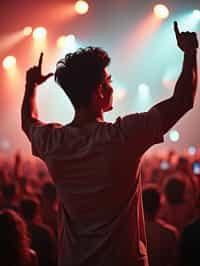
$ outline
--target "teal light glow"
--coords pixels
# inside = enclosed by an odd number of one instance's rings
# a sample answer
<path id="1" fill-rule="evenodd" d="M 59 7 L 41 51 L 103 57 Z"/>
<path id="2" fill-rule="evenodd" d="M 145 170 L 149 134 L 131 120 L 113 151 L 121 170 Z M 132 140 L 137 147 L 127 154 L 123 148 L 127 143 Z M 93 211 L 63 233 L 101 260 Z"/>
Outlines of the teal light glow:
<path id="1" fill-rule="evenodd" d="M 192 14 L 193 14 L 194 20 L 195 18 L 198 22 L 200 19 L 200 10 L 194 10 Z"/>
<path id="2" fill-rule="evenodd" d="M 152 105 L 153 100 L 152 99 L 151 90 L 149 86 L 145 83 L 140 83 L 137 88 L 137 92 L 135 96 L 133 105 L 136 112 L 143 112 L 148 110 Z"/>
<path id="3" fill-rule="evenodd" d="M 68 35 L 59 37 L 57 41 L 57 47 L 60 49 L 64 49 L 66 53 L 67 52 L 75 52 L 77 50 L 78 46 L 75 36 L 76 35 L 70 34 Z"/>
<path id="4" fill-rule="evenodd" d="M 200 12 L 199 10 L 195 10 L 191 12 L 184 15 L 179 18 L 178 17 L 178 21 L 180 21 L 181 29 L 181 31 L 197 31 L 199 27 L 200 19 Z"/>
<path id="5" fill-rule="evenodd" d="M 180 138 L 180 133 L 176 130 L 171 130 L 169 133 L 169 137 L 170 141 L 174 142 L 178 142 Z"/>
<path id="6" fill-rule="evenodd" d="M 195 146 L 191 145 L 190 147 L 189 145 L 188 152 L 190 155 L 195 155 L 197 150 L 197 148 Z"/>
<path id="7" fill-rule="evenodd" d="M 143 83 L 138 86 L 138 90 L 139 94 L 143 97 L 149 97 L 150 91 L 150 89 L 148 85 L 144 83 Z"/>

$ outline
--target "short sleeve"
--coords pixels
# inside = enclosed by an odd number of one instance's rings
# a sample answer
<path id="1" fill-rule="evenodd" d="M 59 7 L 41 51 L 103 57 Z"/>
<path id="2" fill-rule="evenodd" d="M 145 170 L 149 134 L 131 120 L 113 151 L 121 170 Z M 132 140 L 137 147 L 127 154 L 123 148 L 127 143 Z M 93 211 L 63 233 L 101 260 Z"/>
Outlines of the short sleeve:
<path id="1" fill-rule="evenodd" d="M 41 158 L 41 159 L 45 159 L 48 155 L 54 151 L 59 144 L 60 142 L 60 131 L 59 129 L 62 125 L 50 123 L 52 124 L 45 124 L 38 121 L 35 121 L 30 127 L 28 133 L 28 137 L 31 143 L 32 153 L 34 155 Z"/>
<path id="2" fill-rule="evenodd" d="M 163 136 L 162 124 L 161 117 L 159 111 L 155 108 L 151 108 L 148 112 L 136 113 L 128 115 L 122 118 L 118 118 L 116 122 L 120 128 L 122 134 L 126 142 L 137 149 L 138 153 L 142 153 L 152 145 L 160 143 L 164 141 Z"/>

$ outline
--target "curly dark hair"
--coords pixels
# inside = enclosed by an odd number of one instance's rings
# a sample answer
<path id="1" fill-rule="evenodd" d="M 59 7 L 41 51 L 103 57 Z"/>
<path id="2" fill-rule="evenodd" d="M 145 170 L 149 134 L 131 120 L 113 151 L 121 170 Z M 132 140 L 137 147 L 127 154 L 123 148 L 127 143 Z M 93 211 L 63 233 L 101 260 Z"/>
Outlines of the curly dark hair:
<path id="1" fill-rule="evenodd" d="M 23 219 L 14 211 L 6 209 L 0 210 L 0 261 L 2 265 L 11 266 L 25 266 L 30 265 L 30 241 L 29 239 L 26 225 Z"/>
<path id="2" fill-rule="evenodd" d="M 88 47 L 84 49 L 80 47 L 76 52 L 67 54 L 64 59 L 58 60 L 55 75 L 55 79 L 57 83 L 61 86 L 70 99 L 75 108 L 78 108 L 83 106 L 87 106 L 90 102 L 93 90 L 104 81 L 104 69 L 110 64 L 110 59 L 107 53 L 102 49 L 98 47 Z"/>

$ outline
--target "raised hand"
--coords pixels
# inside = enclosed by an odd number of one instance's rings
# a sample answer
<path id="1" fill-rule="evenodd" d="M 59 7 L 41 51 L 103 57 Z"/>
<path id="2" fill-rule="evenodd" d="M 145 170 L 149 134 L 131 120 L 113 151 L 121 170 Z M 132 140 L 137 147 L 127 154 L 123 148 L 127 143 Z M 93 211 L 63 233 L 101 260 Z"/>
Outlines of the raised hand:
<path id="1" fill-rule="evenodd" d="M 192 52 L 198 48 L 198 41 L 197 36 L 195 32 L 188 32 L 190 31 L 184 32 L 180 32 L 179 29 L 178 24 L 175 20 L 174 25 L 174 31 L 175 33 L 178 46 L 182 51 L 187 52 Z"/>
<path id="2" fill-rule="evenodd" d="M 39 58 L 39 62 L 38 65 L 31 68 L 27 71 L 26 76 L 26 82 L 29 84 L 36 84 L 38 85 L 42 83 L 47 80 L 47 79 L 53 75 L 53 73 L 50 73 L 46 75 L 42 75 L 42 70 L 41 72 L 43 57 L 43 53 L 41 53 Z"/>

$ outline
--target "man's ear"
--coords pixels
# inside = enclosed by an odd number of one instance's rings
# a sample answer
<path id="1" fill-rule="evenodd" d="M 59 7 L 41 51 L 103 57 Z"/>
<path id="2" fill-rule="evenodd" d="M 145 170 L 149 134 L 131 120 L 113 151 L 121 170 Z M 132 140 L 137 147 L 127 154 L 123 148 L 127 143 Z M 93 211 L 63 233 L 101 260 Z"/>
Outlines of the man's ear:
<path id="1" fill-rule="evenodd" d="M 94 100 L 96 104 L 100 104 L 100 106 L 104 97 L 102 90 L 102 85 L 99 85 L 93 92 L 92 96 L 93 102 Z"/>
<path id="2" fill-rule="evenodd" d="M 100 84 L 97 89 L 98 93 L 97 94 L 100 99 L 103 99 L 104 98 L 103 89 L 102 85 Z"/>
<path id="3" fill-rule="evenodd" d="M 94 97 L 96 102 L 98 103 L 102 103 L 102 101 L 104 98 L 102 85 L 99 85 L 94 92 Z"/>

